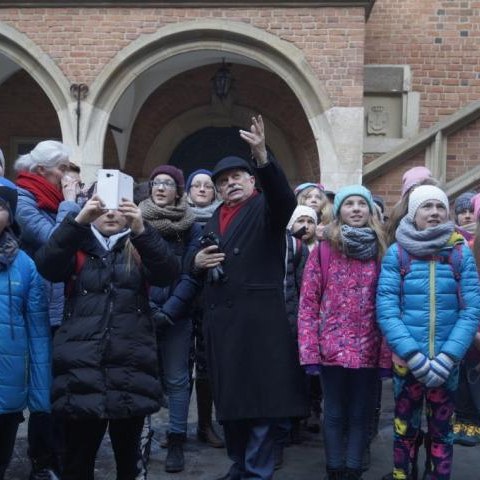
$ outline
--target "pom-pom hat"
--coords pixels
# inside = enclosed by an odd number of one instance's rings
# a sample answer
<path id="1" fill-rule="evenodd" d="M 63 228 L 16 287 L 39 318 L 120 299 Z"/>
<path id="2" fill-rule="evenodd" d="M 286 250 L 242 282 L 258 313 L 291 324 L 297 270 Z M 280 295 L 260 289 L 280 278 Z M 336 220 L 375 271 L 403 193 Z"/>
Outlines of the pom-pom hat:
<path id="1" fill-rule="evenodd" d="M 423 181 L 429 178 L 432 178 L 432 174 L 430 170 L 426 167 L 422 166 L 417 166 L 410 169 L 405 172 L 402 178 L 402 185 L 401 196 L 404 197 L 413 186 L 418 185 Z"/>
<path id="2" fill-rule="evenodd" d="M 424 185 L 418 187 L 414 189 L 410 195 L 409 199 L 408 208 L 408 212 L 406 216 L 408 218 L 413 222 L 417 211 L 420 206 L 427 201 L 432 200 L 436 200 L 441 202 L 445 207 L 448 215 L 449 209 L 449 205 L 448 198 L 445 192 L 439 188 L 435 186 L 431 185 Z"/>

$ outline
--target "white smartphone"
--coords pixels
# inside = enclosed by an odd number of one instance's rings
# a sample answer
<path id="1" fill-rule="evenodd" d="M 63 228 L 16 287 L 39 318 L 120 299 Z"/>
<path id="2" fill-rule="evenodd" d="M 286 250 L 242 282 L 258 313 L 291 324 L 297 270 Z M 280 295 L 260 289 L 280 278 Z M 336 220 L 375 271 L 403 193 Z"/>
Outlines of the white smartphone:
<path id="1" fill-rule="evenodd" d="M 105 208 L 109 210 L 116 210 L 122 199 L 133 201 L 133 186 L 134 182 L 132 177 L 118 170 L 110 169 L 99 169 L 97 175 L 97 185 L 96 192 L 105 205 Z"/>

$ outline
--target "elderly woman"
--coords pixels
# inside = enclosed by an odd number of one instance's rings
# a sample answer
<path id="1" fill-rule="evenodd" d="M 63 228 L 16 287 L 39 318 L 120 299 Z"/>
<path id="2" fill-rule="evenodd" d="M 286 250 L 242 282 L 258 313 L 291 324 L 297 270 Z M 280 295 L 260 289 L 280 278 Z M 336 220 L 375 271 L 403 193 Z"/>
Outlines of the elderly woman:
<path id="1" fill-rule="evenodd" d="M 13 166 L 17 173 L 18 201 L 15 218 L 21 229 L 21 247 L 31 256 L 48 241 L 52 233 L 69 213 L 78 213 L 80 208 L 75 201 L 78 181 L 67 177 L 69 166 L 69 149 L 59 141 L 48 140 L 38 143 L 30 153 L 20 156 Z M 29 417 L 29 453 L 31 457 L 33 468 L 31 479 L 41 478 L 45 471 L 59 471 L 59 451 L 54 451 L 53 429 L 51 416 L 47 414 L 34 414 Z M 54 331 L 62 323 L 64 298 L 64 284 L 46 282 L 50 325 Z"/>
<path id="2" fill-rule="evenodd" d="M 203 314 L 200 298 L 197 297 L 192 315 L 193 319 L 194 339 L 195 383 L 198 415 L 197 434 L 198 440 L 215 448 L 220 448 L 224 446 L 224 442 L 214 429 L 212 421 L 212 411 L 213 401 L 206 363 L 202 320 Z M 203 226 L 211 217 L 221 202 L 217 200 L 215 187 L 211 178 L 212 172 L 203 168 L 191 173 L 186 182 L 186 190 L 188 202 L 195 216 L 196 221 Z"/>

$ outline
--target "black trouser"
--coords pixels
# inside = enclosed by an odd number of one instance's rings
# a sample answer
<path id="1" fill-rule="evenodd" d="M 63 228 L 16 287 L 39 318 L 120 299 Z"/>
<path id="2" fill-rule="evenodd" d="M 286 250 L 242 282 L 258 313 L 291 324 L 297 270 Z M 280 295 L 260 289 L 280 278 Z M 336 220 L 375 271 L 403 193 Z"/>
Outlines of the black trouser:
<path id="1" fill-rule="evenodd" d="M 144 421 L 144 417 L 135 417 L 124 419 L 105 420 L 97 418 L 65 419 L 65 435 L 66 449 L 64 469 L 61 480 L 94 480 L 94 468 L 96 455 L 108 426 L 108 429 L 116 462 L 117 474 L 117 480 L 134 480 L 136 476 L 140 436 Z"/>
<path id="2" fill-rule="evenodd" d="M 5 472 L 10 462 L 13 453 L 17 431 L 20 422 L 23 421 L 22 413 L 16 412 L 15 413 L 1 414 L 0 417 L 0 480 L 4 479 Z"/>

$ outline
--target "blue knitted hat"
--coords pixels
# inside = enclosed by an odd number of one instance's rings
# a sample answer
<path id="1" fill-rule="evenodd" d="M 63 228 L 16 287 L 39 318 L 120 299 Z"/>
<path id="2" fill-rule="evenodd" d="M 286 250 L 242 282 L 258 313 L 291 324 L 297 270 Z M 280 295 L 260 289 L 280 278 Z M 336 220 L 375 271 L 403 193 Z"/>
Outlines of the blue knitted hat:
<path id="1" fill-rule="evenodd" d="M 0 177 L 0 202 L 7 210 L 9 214 L 9 219 L 11 224 L 13 224 L 15 216 L 17 204 L 18 195 L 17 186 L 12 182 L 4 177 Z"/>
<path id="2" fill-rule="evenodd" d="M 343 187 L 336 193 L 334 201 L 334 214 L 338 217 L 341 206 L 346 199 L 351 196 L 360 196 L 364 198 L 367 202 L 369 206 L 370 212 L 373 213 L 375 207 L 372 195 L 370 191 L 365 187 L 361 185 L 351 185 Z"/>
<path id="3" fill-rule="evenodd" d="M 455 215 L 457 215 L 465 211 L 466 210 L 474 211 L 474 207 L 471 200 L 475 196 L 475 192 L 466 192 L 457 197 L 457 198 L 454 203 L 454 209 Z"/>
<path id="4" fill-rule="evenodd" d="M 207 175 L 211 178 L 213 173 L 209 170 L 205 169 L 198 169 L 193 172 L 188 176 L 186 184 L 186 191 L 188 195 L 191 185 L 195 176 L 199 174 L 203 174 Z"/>

